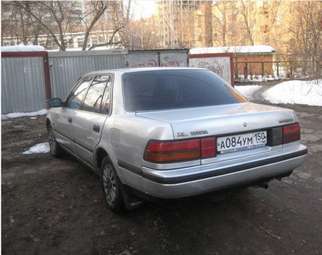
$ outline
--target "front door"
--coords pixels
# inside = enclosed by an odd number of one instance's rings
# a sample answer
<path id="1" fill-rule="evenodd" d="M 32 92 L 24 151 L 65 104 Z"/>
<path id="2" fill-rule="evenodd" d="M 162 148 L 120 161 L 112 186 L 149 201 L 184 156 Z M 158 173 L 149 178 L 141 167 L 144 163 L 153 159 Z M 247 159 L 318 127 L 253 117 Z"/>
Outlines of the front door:
<path id="1" fill-rule="evenodd" d="M 110 88 L 111 80 L 109 75 L 99 75 L 95 77 L 90 86 L 79 109 L 75 113 L 73 117 L 72 129 L 73 129 L 72 135 L 74 140 L 75 150 L 81 158 L 89 163 L 93 162 L 94 151 L 96 147 L 100 140 L 102 131 L 104 127 L 105 122 L 108 118 L 110 109 Z"/>
<path id="2" fill-rule="evenodd" d="M 67 98 L 66 102 L 64 107 L 59 108 L 59 112 L 55 121 L 55 126 L 54 128 L 56 132 L 56 137 L 59 143 L 63 144 L 64 146 L 73 151 L 74 150 L 73 137 L 73 127 L 72 125 L 73 119 L 76 113 L 81 106 L 83 100 L 92 81 L 92 77 L 85 77 L 77 83 Z"/>

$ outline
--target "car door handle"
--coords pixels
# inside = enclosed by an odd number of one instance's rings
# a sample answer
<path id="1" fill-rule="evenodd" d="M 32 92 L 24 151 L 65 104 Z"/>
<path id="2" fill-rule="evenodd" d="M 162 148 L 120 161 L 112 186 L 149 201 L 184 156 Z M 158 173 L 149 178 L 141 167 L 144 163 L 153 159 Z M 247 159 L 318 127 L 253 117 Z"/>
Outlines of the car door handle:
<path id="1" fill-rule="evenodd" d="M 71 123 L 72 123 L 72 118 L 70 117 L 68 117 L 68 122 Z"/>
<path id="2" fill-rule="evenodd" d="M 100 126 L 98 124 L 94 124 L 93 127 L 93 131 L 97 132 L 97 134 L 100 130 Z"/>

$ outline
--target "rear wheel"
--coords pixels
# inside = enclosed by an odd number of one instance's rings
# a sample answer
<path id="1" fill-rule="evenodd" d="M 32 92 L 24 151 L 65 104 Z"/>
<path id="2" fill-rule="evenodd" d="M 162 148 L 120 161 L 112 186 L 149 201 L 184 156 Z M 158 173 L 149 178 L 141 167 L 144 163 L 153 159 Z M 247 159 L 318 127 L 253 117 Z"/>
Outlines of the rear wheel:
<path id="1" fill-rule="evenodd" d="M 104 194 L 104 197 L 107 204 L 110 209 L 115 212 L 119 212 L 122 211 L 124 203 L 123 201 L 122 192 L 122 184 L 119 179 L 114 168 L 110 162 L 108 157 L 104 157 L 101 168 L 101 182 Z"/>
<path id="2" fill-rule="evenodd" d="M 49 125 L 48 132 L 48 139 L 50 150 L 51 155 L 55 156 L 56 157 L 60 157 L 64 152 L 60 145 L 59 144 L 56 140 L 55 136 L 51 127 Z"/>

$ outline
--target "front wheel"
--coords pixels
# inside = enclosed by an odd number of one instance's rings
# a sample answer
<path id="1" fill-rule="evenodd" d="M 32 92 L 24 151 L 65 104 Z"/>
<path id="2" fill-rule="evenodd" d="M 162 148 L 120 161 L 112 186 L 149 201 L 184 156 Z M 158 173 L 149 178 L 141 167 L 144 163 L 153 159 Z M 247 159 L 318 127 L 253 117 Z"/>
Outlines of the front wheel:
<path id="1" fill-rule="evenodd" d="M 50 126 L 48 129 L 48 139 L 50 150 L 51 155 L 55 157 L 59 157 L 64 153 L 63 150 L 57 142 L 52 129 Z"/>
<path id="2" fill-rule="evenodd" d="M 118 212 L 122 211 L 124 203 L 123 201 L 122 192 L 122 184 L 119 179 L 114 168 L 110 162 L 109 161 L 108 156 L 103 159 L 101 170 L 101 182 L 104 194 L 104 197 L 107 204 L 109 208 L 113 211 Z"/>

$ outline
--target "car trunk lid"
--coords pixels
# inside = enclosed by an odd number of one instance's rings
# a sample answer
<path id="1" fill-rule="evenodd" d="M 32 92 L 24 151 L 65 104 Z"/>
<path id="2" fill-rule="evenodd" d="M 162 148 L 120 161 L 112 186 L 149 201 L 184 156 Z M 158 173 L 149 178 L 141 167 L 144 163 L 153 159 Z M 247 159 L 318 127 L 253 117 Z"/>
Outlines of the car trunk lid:
<path id="1" fill-rule="evenodd" d="M 137 112 L 136 115 L 142 117 L 149 118 L 161 121 L 167 122 L 172 126 L 174 139 L 184 139 L 196 137 L 209 136 L 213 135 L 217 136 L 221 135 L 239 133 L 256 130 L 265 129 L 275 126 L 279 126 L 296 121 L 292 110 L 282 108 L 256 104 L 247 102 L 247 103 L 214 106 L 193 108 L 188 108 L 168 110 L 157 111 Z"/>

